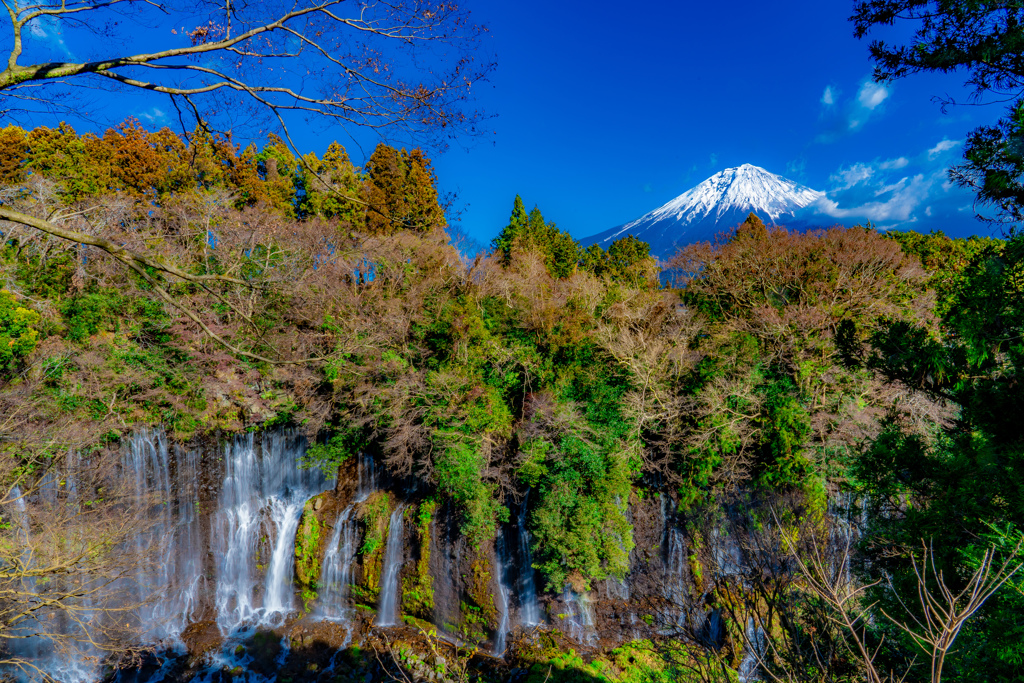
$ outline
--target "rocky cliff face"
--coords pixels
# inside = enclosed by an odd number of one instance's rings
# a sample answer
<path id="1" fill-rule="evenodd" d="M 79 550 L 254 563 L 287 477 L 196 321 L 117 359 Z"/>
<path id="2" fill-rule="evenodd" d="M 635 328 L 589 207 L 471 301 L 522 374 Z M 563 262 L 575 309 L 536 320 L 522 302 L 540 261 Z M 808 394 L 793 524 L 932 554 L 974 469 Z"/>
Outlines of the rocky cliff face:
<path id="1" fill-rule="evenodd" d="M 212 680 L 224 674 L 265 681 L 285 670 L 316 678 L 330 671 L 383 677 L 384 671 L 346 651 L 360 644 L 386 649 L 396 639 L 420 644 L 410 650 L 429 654 L 436 640 L 471 646 L 488 655 L 489 668 L 512 676 L 506 664 L 527 663 L 555 652 L 597 653 L 637 640 L 677 637 L 728 651 L 733 665 L 739 668 L 750 642 L 740 624 L 725 618 L 746 583 L 781 557 L 764 530 L 769 502 L 755 499 L 707 514 L 681 515 L 668 492 L 639 488 L 626 503 L 635 541 L 628 574 L 581 586 L 548 587 L 530 564 L 529 495 L 517 504 L 494 540 L 473 548 L 458 531 L 459 519 L 449 506 L 436 504 L 429 493 L 383 475 L 369 455 L 347 461 L 334 478 L 299 466 L 306 443 L 285 430 L 186 449 L 169 445 L 161 433 L 139 434 L 124 445 L 124 474 L 137 478 L 140 503 L 150 503 L 153 525 L 140 532 L 138 543 L 151 544 L 155 562 L 124 582 L 125 594 L 144 597 L 139 638 L 157 652 L 130 676 L 135 680 Z M 67 680 L 92 681 L 106 676 L 102 651 L 85 651 L 73 667 L 59 660 L 62 655 L 43 649 L 30 653 L 42 668 Z"/>

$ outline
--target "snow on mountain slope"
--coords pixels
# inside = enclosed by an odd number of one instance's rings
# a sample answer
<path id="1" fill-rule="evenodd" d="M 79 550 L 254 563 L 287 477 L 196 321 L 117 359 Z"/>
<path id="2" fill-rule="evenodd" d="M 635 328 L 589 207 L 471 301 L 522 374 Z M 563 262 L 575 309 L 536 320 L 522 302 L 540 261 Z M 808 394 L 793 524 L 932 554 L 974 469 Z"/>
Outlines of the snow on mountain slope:
<path id="1" fill-rule="evenodd" d="M 597 243 L 606 248 L 612 241 L 630 234 L 651 244 L 651 254 L 666 258 L 679 247 L 699 241 L 713 240 L 716 234 L 741 223 L 752 211 L 768 223 L 784 224 L 795 219 L 799 212 L 824 197 L 824 193 L 810 189 L 759 167 L 747 164 L 720 172 L 657 209 L 631 222 L 582 240 L 583 245 Z"/>

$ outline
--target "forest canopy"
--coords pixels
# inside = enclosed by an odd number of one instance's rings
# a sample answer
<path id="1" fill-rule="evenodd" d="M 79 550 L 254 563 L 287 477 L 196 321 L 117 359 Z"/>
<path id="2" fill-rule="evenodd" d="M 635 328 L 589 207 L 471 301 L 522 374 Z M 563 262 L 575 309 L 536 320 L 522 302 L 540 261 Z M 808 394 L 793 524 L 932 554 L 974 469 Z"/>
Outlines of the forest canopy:
<path id="1" fill-rule="evenodd" d="M 675 278 L 664 286 L 646 244 L 633 238 L 586 249 L 518 197 L 489 254 L 467 263 L 450 243 L 434 172 L 424 152 L 379 145 L 364 168 L 355 167 L 338 143 L 300 163 L 276 137 L 243 149 L 224 138 L 195 135 L 189 140 L 130 121 L 102 135 L 78 134 L 69 127 L 1 130 L 3 202 L 25 213 L 153 255 L 161 269 L 124 263 L 111 252 L 9 223 L 0 224 L 0 406 L 6 492 L 27 492 L 72 449 L 112 449 L 135 429 L 162 424 L 179 441 L 288 424 L 315 439 L 305 465 L 332 470 L 361 452 L 371 453 L 412 490 L 421 485 L 456 510 L 460 532 L 476 547 L 489 543 L 528 493 L 533 559 L 549 590 L 590 590 L 600 581 L 625 577 L 637 542 L 628 503 L 667 490 L 695 529 L 731 505 L 794 500 L 804 519 L 815 519 L 839 493 L 861 496 L 873 512 L 863 548 L 865 581 L 888 573 L 896 589 L 875 597 L 889 609 L 914 590 L 910 558 L 920 558 L 920 539 L 953 534 L 958 540 L 933 556 L 949 576 L 966 576 L 982 551 L 998 541 L 1010 552 L 1020 524 L 1022 434 L 1014 416 L 1020 413 L 1020 238 L 952 240 L 940 234 L 886 233 L 863 227 L 792 231 L 750 217 L 716 243 L 690 245 L 664 264 Z M 997 668 L 1010 677 L 1019 665 L 1019 642 L 1011 636 L 1020 595 L 1003 590 L 962 638 L 970 643 L 954 657 L 954 679 Z M 915 669 L 913 641 L 880 623 L 874 632 L 890 665 Z"/>

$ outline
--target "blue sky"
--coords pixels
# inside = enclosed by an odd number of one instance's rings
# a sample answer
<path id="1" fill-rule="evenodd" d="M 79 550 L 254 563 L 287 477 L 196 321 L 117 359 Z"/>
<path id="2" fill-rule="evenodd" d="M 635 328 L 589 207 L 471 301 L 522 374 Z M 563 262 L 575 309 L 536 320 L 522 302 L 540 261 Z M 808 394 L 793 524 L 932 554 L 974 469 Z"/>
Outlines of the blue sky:
<path id="1" fill-rule="evenodd" d="M 853 38 L 849 1 L 808 2 L 644 3 L 629 9 L 612 2 L 499 3 L 479 9 L 478 15 L 491 25 L 499 67 L 491 84 L 479 94 L 484 105 L 498 113 L 493 144 L 451 150 L 436 161 L 443 182 L 457 188 L 469 207 L 464 220 L 466 231 L 483 239 L 505 222 L 515 193 L 579 238 L 634 219 L 724 168 L 750 162 L 828 193 L 834 203 L 823 223 L 871 220 L 878 226 L 944 230 L 954 235 L 989 234 L 992 228 L 973 219 L 972 193 L 948 185 L 944 170 L 960 159 L 966 132 L 1001 115 L 1000 107 L 956 107 L 943 114 L 933 95 L 962 95 L 962 77 L 923 75 L 883 87 L 872 83 L 868 43 Z"/>
<path id="2" fill-rule="evenodd" d="M 998 105 L 953 107 L 945 115 L 932 97 L 947 94 L 963 100 L 962 76 L 919 75 L 885 87 L 872 83 L 868 43 L 852 37 L 849 0 L 720 3 L 652 2 L 631 6 L 605 1 L 468 2 L 476 19 L 491 28 L 485 47 L 499 62 L 490 81 L 475 86 L 477 103 L 492 114 L 489 136 L 452 145 L 446 153 L 432 156 L 443 189 L 458 191 L 464 231 L 486 244 L 507 220 L 515 194 L 579 238 L 637 218 L 724 168 L 750 162 L 830 194 L 821 216 L 822 223 L 871 221 L 883 228 L 941 229 L 952 235 L 991 234 L 992 228 L 973 219 L 972 193 L 949 185 L 944 171 L 960 159 L 965 135 L 978 125 L 993 122 L 1003 113 Z M 167 101 L 119 95 L 114 101 L 93 101 L 94 109 L 117 121 L 132 114 L 153 128 L 170 122 Z M 344 130 L 294 130 L 301 148 L 321 153 L 331 139 L 348 142 Z M 35 36 L 53 51 L 79 51 L 41 24 Z M 362 152 L 346 144 L 358 164 Z M 80 131 L 96 126 L 75 122 Z"/>

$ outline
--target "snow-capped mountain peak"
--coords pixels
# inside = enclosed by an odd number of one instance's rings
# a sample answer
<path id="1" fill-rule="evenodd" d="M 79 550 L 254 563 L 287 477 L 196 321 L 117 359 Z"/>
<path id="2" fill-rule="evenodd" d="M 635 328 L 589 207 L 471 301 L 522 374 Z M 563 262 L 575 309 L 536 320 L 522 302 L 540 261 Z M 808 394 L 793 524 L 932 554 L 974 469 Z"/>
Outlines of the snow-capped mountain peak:
<path id="1" fill-rule="evenodd" d="M 825 196 L 823 192 L 816 191 L 751 164 L 723 170 L 662 206 L 631 222 L 584 240 L 584 244 L 597 243 L 606 246 L 615 240 L 630 234 L 651 244 L 652 255 L 667 256 L 677 248 L 689 243 L 713 239 L 718 232 L 737 225 L 752 212 L 769 223 L 781 223 Z"/>

